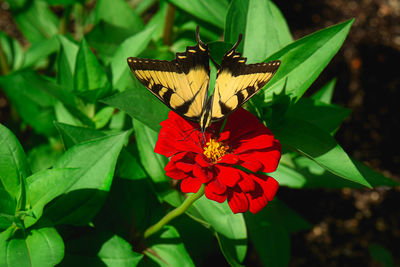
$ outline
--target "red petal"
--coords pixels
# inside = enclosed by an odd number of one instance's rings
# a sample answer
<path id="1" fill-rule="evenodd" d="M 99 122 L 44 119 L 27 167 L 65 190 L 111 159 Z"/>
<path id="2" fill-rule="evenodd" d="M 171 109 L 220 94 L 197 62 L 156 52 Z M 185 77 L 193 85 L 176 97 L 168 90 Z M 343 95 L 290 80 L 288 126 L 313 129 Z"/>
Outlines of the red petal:
<path id="1" fill-rule="evenodd" d="M 212 165 L 207 161 L 206 162 L 205 158 L 203 154 L 196 154 L 195 159 L 196 162 L 202 167 L 208 167 Z"/>
<path id="2" fill-rule="evenodd" d="M 195 165 L 188 163 L 186 163 L 181 161 L 176 163 L 176 168 L 177 168 L 185 172 L 189 172 L 193 170 L 193 166 Z"/>
<path id="3" fill-rule="evenodd" d="M 256 174 L 258 175 L 251 175 L 256 183 L 256 187 L 254 191 L 246 194 L 249 201 L 249 208 L 250 212 L 254 213 L 254 214 L 258 212 L 262 209 L 267 205 L 268 201 L 272 201 L 278 189 L 279 185 L 276 180 L 271 177 L 266 176 Z"/>
<path id="4" fill-rule="evenodd" d="M 205 195 L 208 199 L 216 201 L 220 203 L 224 202 L 225 201 L 227 197 L 226 194 L 220 195 L 221 194 L 216 194 L 214 190 L 208 185 L 205 186 Z"/>
<path id="5" fill-rule="evenodd" d="M 227 187 L 219 183 L 218 180 L 215 180 L 210 182 L 206 185 L 206 189 L 207 189 L 212 192 L 219 195 L 225 194 Z"/>
<path id="6" fill-rule="evenodd" d="M 233 213 L 242 213 L 247 211 L 249 207 L 249 203 L 247 198 L 245 194 L 242 192 L 238 192 L 233 190 L 229 192 L 228 197 L 228 203 Z"/>
<path id="7" fill-rule="evenodd" d="M 197 179 L 191 178 L 187 178 L 183 180 L 182 179 L 181 186 L 181 191 L 185 193 L 196 193 L 199 189 L 200 188 L 202 183 L 200 183 Z"/>
<path id="8" fill-rule="evenodd" d="M 220 183 L 229 187 L 234 187 L 241 178 L 239 174 L 239 170 L 231 167 L 227 167 L 223 165 L 215 165 L 216 169 L 218 170 L 217 173 L 217 178 Z"/>
<path id="9" fill-rule="evenodd" d="M 234 154 L 227 154 L 223 156 L 218 162 L 218 164 L 222 164 L 220 163 L 234 165 L 238 163 L 239 159 L 238 155 Z"/>
<path id="10" fill-rule="evenodd" d="M 195 165 L 193 169 L 193 175 L 201 181 L 199 182 L 206 183 L 211 179 L 212 179 L 212 175 L 210 178 L 208 171 L 206 169 L 202 169 L 199 165 Z"/>
<path id="11" fill-rule="evenodd" d="M 241 139 L 236 146 L 234 153 L 237 153 L 236 154 L 251 150 L 258 150 L 271 147 L 273 146 L 275 140 L 273 135 L 261 134 L 257 135 L 253 135 L 246 138 Z"/>
<path id="12" fill-rule="evenodd" d="M 248 173 L 242 172 L 240 172 L 240 174 L 242 178 L 239 182 L 238 185 L 243 192 L 250 192 L 255 190 L 255 187 L 256 185 L 252 178 L 250 177 Z"/>

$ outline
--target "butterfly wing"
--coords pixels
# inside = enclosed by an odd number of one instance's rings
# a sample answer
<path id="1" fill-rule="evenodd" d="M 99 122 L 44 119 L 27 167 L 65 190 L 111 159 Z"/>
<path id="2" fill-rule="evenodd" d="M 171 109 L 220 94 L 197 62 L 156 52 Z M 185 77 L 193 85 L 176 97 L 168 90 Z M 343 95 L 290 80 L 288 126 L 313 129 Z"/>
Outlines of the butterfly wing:
<path id="1" fill-rule="evenodd" d="M 175 54 L 177 58 L 171 61 L 143 59 L 132 57 L 127 59 L 129 65 L 132 71 L 139 81 L 152 93 L 166 105 L 184 118 L 195 121 L 199 121 L 204 106 L 207 98 L 207 94 L 209 83 L 209 76 L 210 72 L 209 63 L 209 53 L 208 46 L 198 39 L 197 45 L 192 47 L 187 47 L 185 52 Z M 196 36 L 198 38 L 198 31 Z"/>
<path id="2" fill-rule="evenodd" d="M 240 39 L 237 44 L 223 56 L 220 68 L 218 72 L 211 106 L 211 123 L 222 119 L 232 112 L 236 110 L 251 98 L 255 94 L 273 77 L 280 65 L 280 61 L 278 60 L 266 63 L 250 64 L 245 63 L 247 59 L 242 57 L 240 53 L 235 51 Z"/>

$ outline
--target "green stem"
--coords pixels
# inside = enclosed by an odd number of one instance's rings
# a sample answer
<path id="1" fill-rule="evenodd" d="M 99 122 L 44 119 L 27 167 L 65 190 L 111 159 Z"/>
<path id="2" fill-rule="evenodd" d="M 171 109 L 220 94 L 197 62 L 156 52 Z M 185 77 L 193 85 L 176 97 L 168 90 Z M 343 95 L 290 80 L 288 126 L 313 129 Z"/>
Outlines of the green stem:
<path id="1" fill-rule="evenodd" d="M 144 237 L 145 239 L 149 237 L 151 235 L 162 229 L 163 226 L 176 217 L 182 214 L 198 199 L 202 196 L 203 196 L 205 190 L 205 186 L 203 183 L 197 193 L 191 195 L 187 198 L 185 200 L 181 205 L 170 212 L 166 215 L 159 221 L 155 224 L 147 229 L 144 233 Z"/>

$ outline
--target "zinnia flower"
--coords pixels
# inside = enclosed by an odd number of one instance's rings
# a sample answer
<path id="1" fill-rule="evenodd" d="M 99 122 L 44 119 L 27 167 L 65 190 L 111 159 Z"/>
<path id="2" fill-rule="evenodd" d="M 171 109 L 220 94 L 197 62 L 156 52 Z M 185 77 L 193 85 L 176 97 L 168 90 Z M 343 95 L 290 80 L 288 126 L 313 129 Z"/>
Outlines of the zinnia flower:
<path id="1" fill-rule="evenodd" d="M 221 123 L 214 123 L 205 134 L 205 142 L 203 142 L 203 135 L 198 128 L 198 124 L 187 121 L 172 111 L 170 111 L 168 119 L 160 123 L 162 127 L 155 148 L 155 152 L 170 158 L 170 162 L 165 166 L 166 175 L 173 179 L 181 180 L 181 189 L 183 193 L 197 192 L 203 183 L 205 186 L 205 196 L 209 199 L 221 203 L 227 200 L 231 210 L 235 213 L 250 211 L 256 213 L 266 206 L 268 201 L 272 200 L 279 186 L 276 179 L 256 172 L 272 172 L 276 170 L 281 156 L 281 147 L 279 141 L 275 139 L 270 130 L 261 123 L 249 112 L 241 108 L 229 116 L 221 133 L 220 131 Z"/>

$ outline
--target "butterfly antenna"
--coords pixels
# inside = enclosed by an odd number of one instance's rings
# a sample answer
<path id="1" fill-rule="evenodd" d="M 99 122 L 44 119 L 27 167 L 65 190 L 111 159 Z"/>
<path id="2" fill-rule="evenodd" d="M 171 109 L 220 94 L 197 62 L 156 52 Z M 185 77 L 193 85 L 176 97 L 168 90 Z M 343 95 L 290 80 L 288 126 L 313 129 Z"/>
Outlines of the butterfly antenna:
<path id="1" fill-rule="evenodd" d="M 197 26 L 196 29 L 196 40 L 197 42 L 201 47 L 205 48 L 208 46 L 202 42 L 200 38 L 199 32 L 200 26 Z"/>
<path id="2" fill-rule="evenodd" d="M 243 35 L 241 34 L 239 34 L 238 40 L 234 45 L 227 53 L 228 54 L 231 52 L 236 50 L 236 49 L 239 45 L 242 40 Z"/>

